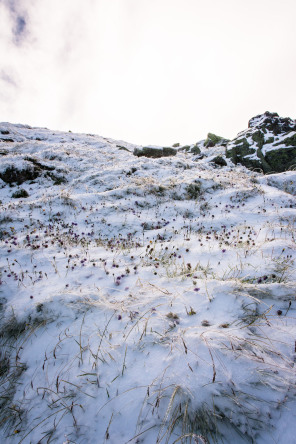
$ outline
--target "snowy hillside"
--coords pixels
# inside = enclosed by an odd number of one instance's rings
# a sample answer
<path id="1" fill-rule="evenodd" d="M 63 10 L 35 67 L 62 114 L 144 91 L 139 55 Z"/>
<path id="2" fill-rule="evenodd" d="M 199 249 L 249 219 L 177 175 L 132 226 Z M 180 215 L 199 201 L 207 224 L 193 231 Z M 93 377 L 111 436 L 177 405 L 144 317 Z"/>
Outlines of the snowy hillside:
<path id="1" fill-rule="evenodd" d="M 0 126 L 0 351 L 0 442 L 5 443 L 108 443 L 112 444 L 139 443 L 257 443 L 294 443 L 296 413 L 295 382 L 296 334 L 295 266 L 296 250 L 296 176 L 290 156 L 289 171 L 267 175 L 240 165 L 229 152 L 237 156 L 240 136 L 232 142 L 209 133 L 207 140 L 185 147 L 141 147 L 93 135 L 56 132 L 3 122 Z M 275 136 L 268 133 L 269 147 L 290 136 L 292 146 L 282 143 L 279 148 L 292 150 L 295 137 L 292 123 Z M 246 155 L 253 156 L 258 147 L 254 131 L 263 121 L 257 118 L 243 136 L 253 147 Z"/>

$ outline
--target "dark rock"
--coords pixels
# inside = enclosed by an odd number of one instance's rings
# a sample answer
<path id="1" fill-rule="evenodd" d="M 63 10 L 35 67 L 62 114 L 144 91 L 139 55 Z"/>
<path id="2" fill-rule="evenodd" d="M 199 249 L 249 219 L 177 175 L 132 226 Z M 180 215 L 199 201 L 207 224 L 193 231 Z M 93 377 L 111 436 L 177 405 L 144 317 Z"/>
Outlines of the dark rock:
<path id="1" fill-rule="evenodd" d="M 239 139 L 233 139 L 235 140 L 231 143 L 235 146 L 231 146 L 231 148 L 226 151 L 226 157 L 231 159 L 235 164 L 240 163 L 242 163 L 246 156 L 252 155 L 256 153 L 256 149 L 249 144 L 246 138 L 241 138 Z"/>
<path id="2" fill-rule="evenodd" d="M 270 165 L 271 171 L 276 172 L 283 172 L 296 165 L 296 147 L 289 147 L 270 151 L 266 153 L 265 158 L 266 162 Z"/>
<path id="3" fill-rule="evenodd" d="M 205 156 L 204 154 L 200 154 L 198 155 L 191 160 L 196 161 L 202 160 Z"/>
<path id="4" fill-rule="evenodd" d="M 257 144 L 260 149 L 263 147 L 265 141 L 264 138 L 264 133 L 261 131 L 259 130 L 252 134 L 252 140 L 257 143 Z"/>
<path id="5" fill-rule="evenodd" d="M 277 118 L 279 117 L 277 113 L 272 113 L 267 111 L 263 114 L 261 114 L 253 117 L 249 120 L 248 124 L 248 128 L 250 128 L 258 125 L 258 121 L 262 120 L 263 117 L 270 119 Z"/>
<path id="6" fill-rule="evenodd" d="M 169 147 L 164 147 L 163 150 L 163 156 L 167 157 L 168 156 L 173 156 L 177 154 L 177 150 L 173 148 Z"/>
<path id="7" fill-rule="evenodd" d="M 274 142 L 275 138 L 274 137 L 270 137 L 266 140 L 266 144 L 269 144 Z"/>
<path id="8" fill-rule="evenodd" d="M 218 166 L 220 167 L 227 166 L 227 163 L 225 159 L 220 155 L 221 156 L 217 156 L 211 160 L 211 163 L 213 163 Z"/>
<path id="9" fill-rule="evenodd" d="M 138 157 L 145 156 L 143 157 L 158 158 L 163 157 L 174 156 L 177 154 L 177 150 L 173 148 L 169 147 L 158 148 L 156 147 L 145 147 L 141 148 L 136 148 L 133 153 L 133 154 Z"/>
<path id="10" fill-rule="evenodd" d="M 126 173 L 126 176 L 130 176 L 136 172 L 137 170 L 137 168 L 133 167 L 132 166 L 131 170 Z"/>
<path id="11" fill-rule="evenodd" d="M 294 119 L 288 118 L 281 118 L 277 113 L 273 113 L 266 111 L 264 114 L 255 116 L 249 120 L 248 127 L 251 128 L 256 127 L 260 127 L 263 129 L 268 130 L 276 135 L 288 132 L 289 131 L 296 131 L 296 123 Z"/>
<path id="12" fill-rule="evenodd" d="M 260 148 L 258 148 L 256 152 L 258 158 L 260 159 L 259 162 L 261 162 L 261 165 L 257 167 L 255 165 L 255 168 L 260 168 L 266 175 L 266 173 L 270 173 L 272 172 L 272 168 L 271 167 L 266 160 L 266 159 L 263 154 Z"/>
<path id="13" fill-rule="evenodd" d="M 200 147 L 199 149 L 198 145 L 195 145 L 191 148 L 190 153 L 191 153 L 195 155 L 199 155 L 201 152 Z"/>
<path id="14" fill-rule="evenodd" d="M 205 145 L 206 148 L 210 148 L 215 146 L 215 145 L 214 141 L 210 140 L 206 140 Z"/>
<path id="15" fill-rule="evenodd" d="M 204 143 L 204 145 L 206 148 L 213 147 L 217 145 L 226 145 L 229 140 L 224 138 L 220 136 L 218 136 L 212 133 L 208 133 L 207 138 Z"/>
<path id="16" fill-rule="evenodd" d="M 291 146 L 296 147 L 296 134 L 293 135 L 293 136 L 283 139 L 279 142 L 274 144 L 274 146 L 278 146 L 284 144 L 286 146 Z"/>

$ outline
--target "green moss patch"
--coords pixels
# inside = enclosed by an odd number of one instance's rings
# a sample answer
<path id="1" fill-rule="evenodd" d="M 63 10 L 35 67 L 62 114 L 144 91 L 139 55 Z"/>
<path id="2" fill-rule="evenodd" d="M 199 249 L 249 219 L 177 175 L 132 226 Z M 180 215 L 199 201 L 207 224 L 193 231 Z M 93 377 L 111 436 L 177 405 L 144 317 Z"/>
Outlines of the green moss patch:
<path id="1" fill-rule="evenodd" d="M 296 134 L 290 137 L 288 137 L 275 144 L 274 145 L 274 146 L 278 146 L 284 144 L 286 146 L 291 146 L 296 147 Z"/>
<path id="2" fill-rule="evenodd" d="M 283 172 L 285 171 L 294 165 L 296 165 L 296 148 L 292 147 L 290 148 L 284 148 L 276 150 L 273 150 L 266 153 L 265 158 L 268 163 L 270 166 L 272 171 L 277 172 Z"/>
<path id="3" fill-rule="evenodd" d="M 205 146 L 207 147 L 211 147 L 215 146 L 219 144 L 222 145 L 226 145 L 229 140 L 222 137 L 214 134 L 215 133 L 208 133 L 207 138 L 204 143 Z"/>

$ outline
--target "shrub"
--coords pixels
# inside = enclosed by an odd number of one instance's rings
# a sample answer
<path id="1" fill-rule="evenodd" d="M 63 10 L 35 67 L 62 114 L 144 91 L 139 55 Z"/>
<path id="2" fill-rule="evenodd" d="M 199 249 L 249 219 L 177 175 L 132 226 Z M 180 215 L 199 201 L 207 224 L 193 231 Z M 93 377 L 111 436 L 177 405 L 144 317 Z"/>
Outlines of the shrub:
<path id="1" fill-rule="evenodd" d="M 18 190 L 12 194 L 12 197 L 15 198 L 25 198 L 29 197 L 29 195 L 27 191 L 23 189 L 20 189 Z"/>
<path id="2" fill-rule="evenodd" d="M 10 166 L 2 173 L 0 173 L 0 178 L 5 182 L 9 184 L 16 183 L 19 185 L 26 181 L 31 181 L 36 179 L 40 174 L 40 169 L 36 168 L 33 169 L 29 168 L 21 170 L 16 169 L 14 166 Z"/>
<path id="3" fill-rule="evenodd" d="M 201 192 L 201 184 L 199 183 L 191 183 L 193 184 L 189 184 L 186 188 L 187 193 L 190 199 L 196 199 L 200 196 Z"/>

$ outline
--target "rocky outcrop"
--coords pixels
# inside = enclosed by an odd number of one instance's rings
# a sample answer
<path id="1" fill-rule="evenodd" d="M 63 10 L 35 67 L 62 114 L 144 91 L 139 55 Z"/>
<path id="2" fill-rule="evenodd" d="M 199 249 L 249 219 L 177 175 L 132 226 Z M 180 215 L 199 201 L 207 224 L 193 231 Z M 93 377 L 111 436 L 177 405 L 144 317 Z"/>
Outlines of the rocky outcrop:
<path id="1" fill-rule="evenodd" d="M 258 115 L 250 119 L 248 123 L 248 128 L 261 127 L 265 129 L 265 131 L 269 131 L 276 135 L 288 132 L 295 129 L 296 124 L 295 120 L 289 118 L 285 118 L 279 117 L 278 113 L 273 113 L 266 111 L 264 114 Z"/>
<path id="2" fill-rule="evenodd" d="M 277 113 L 264 112 L 266 113 L 253 117 L 249 122 L 248 129 L 242 132 L 232 141 L 227 143 L 226 150 L 226 157 L 230 158 L 235 164 L 239 163 L 250 169 L 261 169 L 264 173 L 281 172 L 285 171 L 296 165 L 296 121 L 289 118 L 280 118 Z"/>

